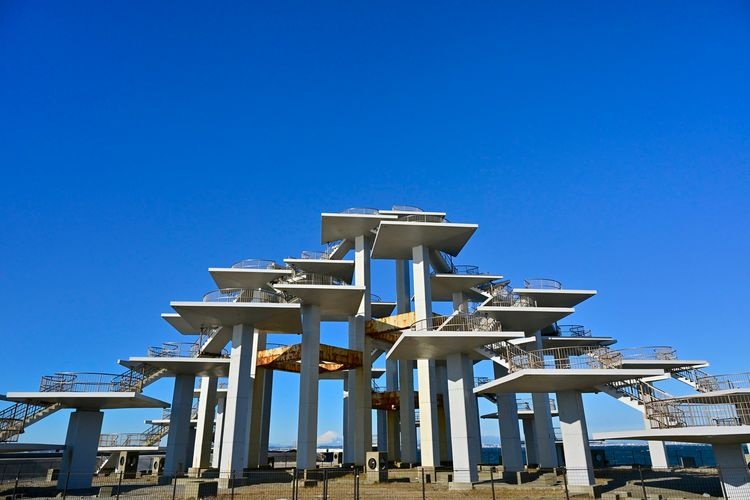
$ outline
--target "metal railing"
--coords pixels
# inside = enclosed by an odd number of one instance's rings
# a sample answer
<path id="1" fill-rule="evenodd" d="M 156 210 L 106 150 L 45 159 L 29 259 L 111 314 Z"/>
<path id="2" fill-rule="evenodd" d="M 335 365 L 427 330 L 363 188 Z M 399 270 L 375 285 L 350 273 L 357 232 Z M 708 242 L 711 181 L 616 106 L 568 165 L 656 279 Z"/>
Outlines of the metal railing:
<path id="1" fill-rule="evenodd" d="M 328 250 L 322 251 L 305 250 L 300 253 L 300 259 L 311 260 L 329 260 L 331 254 Z"/>
<path id="2" fill-rule="evenodd" d="M 415 331 L 427 330 L 430 331 L 445 331 L 449 332 L 456 331 L 502 331 L 501 323 L 495 319 L 475 314 L 463 314 L 459 313 L 448 316 L 435 316 L 417 321 L 410 326 L 410 330 Z"/>
<path id="3" fill-rule="evenodd" d="M 536 307 L 537 303 L 536 300 L 530 297 L 521 295 L 514 293 L 506 295 L 495 295 L 486 305 L 501 307 Z"/>
<path id="4" fill-rule="evenodd" d="M 148 441 L 148 436 L 144 433 L 109 433 L 105 434 L 100 434 L 98 447 L 138 447 L 149 446 Z"/>
<path id="5" fill-rule="evenodd" d="M 52 375 L 42 376 L 40 384 L 40 392 L 120 392 L 121 388 L 117 380 L 119 376 L 118 374 L 91 372 L 59 372 Z"/>
<path id="6" fill-rule="evenodd" d="M 262 259 L 244 259 L 233 264 L 232 264 L 231 268 L 250 269 L 277 269 L 280 267 L 276 262 L 272 260 Z"/>
<path id="7" fill-rule="evenodd" d="M 215 290 L 207 293 L 203 297 L 203 302 L 225 302 L 248 303 L 283 303 L 287 302 L 283 293 L 261 289 L 229 288 Z"/>
<path id="8" fill-rule="evenodd" d="M 10 418 L 0 417 L 0 442 L 16 442 L 23 431 L 24 425 L 24 420 L 17 418 Z"/>
<path id="9" fill-rule="evenodd" d="M 648 346 L 646 347 L 635 347 L 612 350 L 612 352 L 620 353 L 624 360 L 673 360 L 677 359 L 677 353 L 675 349 L 669 346 Z"/>
<path id="10" fill-rule="evenodd" d="M 709 375 L 702 376 L 696 379 L 697 388 L 702 392 L 708 392 L 724 390 L 739 389 L 746 389 L 750 388 L 750 373 L 739 373 L 735 374 Z"/>
<path id="11" fill-rule="evenodd" d="M 479 266 L 473 265 L 452 265 L 452 273 L 460 275 L 478 275 L 483 274 L 479 272 Z"/>
<path id="12" fill-rule="evenodd" d="M 192 421 L 197 418 L 198 414 L 198 404 L 197 402 L 192 405 L 190 417 Z M 167 408 L 162 410 L 162 419 L 167 420 L 171 418 L 172 408 Z"/>
<path id="13" fill-rule="evenodd" d="M 411 214 L 399 216 L 398 221 L 407 222 L 437 223 L 442 223 L 447 222 L 444 216 L 439 215 L 427 214 Z"/>
<path id="14" fill-rule="evenodd" d="M 342 214 L 349 214 L 370 215 L 375 215 L 379 213 L 379 210 L 374 208 L 360 207 L 354 207 L 352 208 L 348 208 L 339 212 Z"/>
<path id="15" fill-rule="evenodd" d="M 563 288 L 562 283 L 556 280 L 547 278 L 525 278 L 524 281 L 524 287 L 531 289 L 558 289 L 558 290 Z"/>
<path id="16" fill-rule="evenodd" d="M 582 325 L 558 325 L 557 328 L 560 335 L 574 337 L 591 337 L 592 335 L 591 330 L 586 328 Z"/>
<path id="17" fill-rule="evenodd" d="M 584 346 L 553 348 L 530 351 L 526 351 L 514 345 L 505 342 L 500 344 L 494 344 L 486 347 L 503 358 L 508 362 L 510 372 L 526 369 L 572 369 L 583 368 L 587 369 L 598 368 L 619 368 L 622 363 L 622 356 L 618 353 L 603 347 Z"/>
<path id="18" fill-rule="evenodd" d="M 693 400 L 681 398 L 680 399 L 654 400 L 645 403 L 646 414 L 651 420 L 652 428 L 698 427 L 707 426 L 727 426 L 750 425 L 750 394 L 731 394 L 730 395 L 718 396 L 713 397 L 709 400 L 702 400 L 697 398 Z"/>
<path id="19" fill-rule="evenodd" d="M 517 406 L 517 411 L 533 411 L 534 406 L 532 398 L 522 398 L 516 400 Z M 554 412 L 557 411 L 556 401 L 550 397 L 549 402 L 550 411 Z"/>
<path id="20" fill-rule="evenodd" d="M 409 205 L 393 205 L 391 209 L 392 211 L 411 212 L 423 212 L 424 210 L 418 207 Z"/>
<path id="21" fill-rule="evenodd" d="M 487 377 L 474 377 L 474 387 L 477 387 L 486 383 L 490 383 L 491 379 Z"/>
<path id="22" fill-rule="evenodd" d="M 338 286 L 347 285 L 344 281 L 329 275 L 297 271 L 292 275 L 287 277 L 279 282 L 280 284 L 299 285 L 331 285 Z"/>
<path id="23" fill-rule="evenodd" d="M 229 351 L 225 349 L 219 354 L 210 354 L 202 353 L 201 349 L 203 345 L 200 340 L 196 342 L 165 342 L 160 346 L 152 346 L 148 348 L 148 357 L 198 357 L 202 356 L 207 357 L 229 357 Z"/>

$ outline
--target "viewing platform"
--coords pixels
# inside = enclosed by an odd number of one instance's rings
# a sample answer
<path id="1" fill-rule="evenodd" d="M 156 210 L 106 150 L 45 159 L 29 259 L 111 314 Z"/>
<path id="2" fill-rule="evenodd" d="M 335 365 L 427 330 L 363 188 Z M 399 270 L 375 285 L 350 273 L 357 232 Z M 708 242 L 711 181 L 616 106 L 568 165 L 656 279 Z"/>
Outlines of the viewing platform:
<path id="1" fill-rule="evenodd" d="M 333 276 L 303 272 L 297 272 L 285 280 L 274 285 L 275 289 L 297 298 L 304 304 L 316 305 L 320 307 L 321 320 L 332 321 L 346 321 L 350 317 L 356 315 L 366 289 L 364 286 L 349 285 Z"/>
<path id="2" fill-rule="evenodd" d="M 235 263 L 229 268 L 209 268 L 209 272 L 217 285 L 221 289 L 230 289 L 234 288 L 245 289 L 270 289 L 270 283 L 292 273 L 292 270 L 278 265 L 274 260 L 258 259 L 245 259 Z"/>
<path id="3" fill-rule="evenodd" d="M 373 259 L 411 259 L 413 248 L 422 246 L 435 251 L 445 252 L 452 256 L 457 256 L 479 226 L 475 224 L 462 224 L 446 222 L 444 217 L 426 214 L 410 214 L 400 218 L 396 221 L 390 220 L 382 221 L 378 227 L 371 254 Z"/>

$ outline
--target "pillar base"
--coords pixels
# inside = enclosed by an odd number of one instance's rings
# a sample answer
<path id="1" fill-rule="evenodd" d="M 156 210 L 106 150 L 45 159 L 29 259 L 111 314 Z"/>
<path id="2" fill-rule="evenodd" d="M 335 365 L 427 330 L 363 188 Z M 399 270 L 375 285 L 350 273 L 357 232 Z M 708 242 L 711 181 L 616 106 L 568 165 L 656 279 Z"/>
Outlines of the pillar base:
<path id="1" fill-rule="evenodd" d="M 206 468 L 190 467 L 187 474 L 191 478 L 218 478 L 219 474 L 219 470 L 216 468 Z"/>
<path id="2" fill-rule="evenodd" d="M 507 483 L 520 485 L 531 481 L 536 477 L 530 473 L 526 471 L 503 471 L 502 476 L 502 480 Z"/>
<path id="3" fill-rule="evenodd" d="M 421 467 L 421 466 L 417 468 L 418 472 L 417 477 L 417 482 L 422 483 L 423 479 L 426 484 L 433 483 L 437 483 L 436 476 L 436 472 L 435 467 Z"/>

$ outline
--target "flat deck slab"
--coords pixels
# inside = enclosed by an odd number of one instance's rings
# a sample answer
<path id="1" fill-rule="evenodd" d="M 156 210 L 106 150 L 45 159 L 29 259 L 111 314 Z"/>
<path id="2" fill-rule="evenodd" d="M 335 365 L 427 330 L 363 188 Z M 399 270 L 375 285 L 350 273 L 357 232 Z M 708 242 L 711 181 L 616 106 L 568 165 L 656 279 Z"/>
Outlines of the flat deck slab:
<path id="1" fill-rule="evenodd" d="M 707 362 L 704 360 L 682 360 L 678 359 L 672 360 L 652 360 L 622 359 L 622 367 L 635 369 L 646 368 L 655 368 L 665 370 L 675 370 L 681 368 L 698 368 L 707 366 Z"/>
<path id="2" fill-rule="evenodd" d="M 514 288 L 513 291 L 519 295 L 530 297 L 537 301 L 537 306 L 542 307 L 573 307 L 597 294 L 597 290 L 549 289 L 519 288 Z"/>
<path id="3" fill-rule="evenodd" d="M 189 375 L 219 377 L 227 377 L 229 372 L 230 358 L 203 358 L 159 357 L 132 357 L 126 360 L 118 360 L 118 364 L 127 368 L 136 368 L 140 365 L 148 365 L 155 368 L 167 370 L 170 376 L 179 375 Z"/>
<path id="4" fill-rule="evenodd" d="M 301 311 L 299 303 L 265 303 L 243 302 L 170 302 L 171 307 L 191 325 L 196 328 L 216 326 L 232 326 L 240 324 L 252 325 L 258 329 L 272 332 L 285 333 L 301 333 Z"/>
<path id="5" fill-rule="evenodd" d="M 462 353 L 467 354 L 473 359 L 486 359 L 486 357 L 476 352 L 475 348 L 521 336 L 523 332 L 508 332 L 444 331 L 405 331 L 395 343 L 387 354 L 388 359 L 412 360 L 421 359 L 445 359 L 449 354 Z"/>
<path id="6" fill-rule="evenodd" d="M 438 223 L 394 221 L 382 221 L 379 226 L 377 235 L 373 244 L 372 259 L 411 259 L 413 247 L 424 246 L 433 250 L 443 251 L 453 256 L 458 255 L 479 226 L 475 224 Z"/>
<path id="7" fill-rule="evenodd" d="M 288 258 L 283 261 L 309 273 L 327 275 L 342 280 L 348 283 L 352 282 L 355 265 L 354 260 L 307 259 Z"/>
<path id="8" fill-rule="evenodd" d="M 169 403 L 134 392 L 8 392 L 2 399 L 15 402 L 28 403 L 40 403 L 51 404 L 58 403 L 67 408 L 74 408 L 84 410 L 119 409 L 136 408 L 169 408 Z"/>
<path id="9" fill-rule="evenodd" d="M 217 285 L 220 289 L 235 288 L 258 289 L 256 288 L 270 289 L 269 282 L 283 276 L 292 274 L 292 269 L 254 269 L 232 268 L 209 268 L 209 272 Z"/>
<path id="10" fill-rule="evenodd" d="M 587 347 L 608 346 L 616 343 L 615 339 L 611 337 L 578 337 L 556 336 L 542 336 L 543 348 L 582 347 Z M 533 337 L 526 338 L 512 341 L 511 343 L 530 350 L 536 350 L 535 345 L 536 339 Z"/>
<path id="11" fill-rule="evenodd" d="M 663 375 L 663 370 L 631 369 L 523 369 L 474 388 L 474 393 L 536 393 L 557 392 L 573 390 L 584 392 L 599 392 L 597 386 L 613 382 L 630 380 L 653 376 Z"/>
<path id="12" fill-rule="evenodd" d="M 516 331 L 522 331 L 529 335 L 550 325 L 551 325 L 576 311 L 572 308 L 554 307 L 541 307 L 489 306 L 479 306 L 476 312 L 488 315 L 495 319 L 499 320 L 505 329 Z"/>
<path id="13" fill-rule="evenodd" d="M 345 321 L 350 317 L 356 315 L 366 289 L 362 286 L 344 285 L 312 285 L 287 283 L 275 285 L 276 290 L 284 291 L 301 299 L 303 303 L 316 305 L 320 306 L 321 319 L 328 321 Z"/>
<path id="14" fill-rule="evenodd" d="M 397 305 L 396 302 L 371 302 L 371 316 L 376 319 L 388 317 L 392 314 Z"/>
<path id="15" fill-rule="evenodd" d="M 177 313 L 162 313 L 161 317 L 180 333 L 184 335 L 200 335 L 200 329 L 195 327 L 189 323 Z"/>
<path id="16" fill-rule="evenodd" d="M 711 426 L 687 427 L 668 429 L 642 429 L 627 431 L 616 431 L 593 433 L 593 440 L 632 440 L 665 441 L 715 444 L 737 444 L 750 442 L 750 426 L 746 425 L 739 426 Z"/>
<path id="17" fill-rule="evenodd" d="M 489 275 L 479 274 L 475 275 L 465 274 L 433 274 L 430 279 L 431 283 L 432 301 L 452 301 L 453 297 L 453 293 L 465 292 L 470 300 L 483 301 L 488 299 L 488 296 L 471 289 L 480 284 L 495 280 L 503 279 L 502 275 Z"/>
<path id="18" fill-rule="evenodd" d="M 60 451 L 65 449 L 65 444 L 26 443 L 10 442 L 0 442 L 0 454 L 9 453 L 26 452 L 49 451 Z"/>
<path id="19" fill-rule="evenodd" d="M 348 239 L 352 240 L 358 236 L 367 234 L 372 230 L 378 227 L 381 221 L 388 220 L 395 220 L 398 216 L 386 214 L 358 214 L 336 213 L 321 213 L 321 243 L 324 244 L 334 241 L 344 239 Z"/>

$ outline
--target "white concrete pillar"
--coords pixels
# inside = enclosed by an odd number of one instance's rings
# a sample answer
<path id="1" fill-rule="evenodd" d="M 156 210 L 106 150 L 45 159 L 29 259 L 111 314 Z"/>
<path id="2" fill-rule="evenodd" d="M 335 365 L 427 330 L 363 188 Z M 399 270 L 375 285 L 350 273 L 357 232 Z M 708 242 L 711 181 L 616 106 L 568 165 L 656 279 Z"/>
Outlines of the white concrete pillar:
<path id="1" fill-rule="evenodd" d="M 423 467 L 433 468 L 440 464 L 440 457 L 438 427 L 437 389 L 434 360 L 421 359 L 417 361 L 420 420 L 420 431 L 421 463 Z M 415 315 L 417 321 L 432 318 L 431 289 L 429 266 L 429 248 L 422 246 L 412 248 L 412 267 L 413 271 Z"/>
<path id="2" fill-rule="evenodd" d="M 192 405 L 195 383 L 195 376 L 188 374 L 180 374 L 175 376 L 175 380 L 172 401 L 165 459 L 164 475 L 170 477 L 187 472 L 187 468 L 192 464 L 192 456 L 188 455 L 190 446 L 190 434 Z"/>
<path id="3" fill-rule="evenodd" d="M 97 452 L 103 418 L 103 412 L 96 410 L 75 410 L 70 416 L 66 436 L 65 447 L 59 473 L 57 489 L 65 489 L 72 490 L 91 487 L 93 474 L 96 467 Z"/>
<path id="4" fill-rule="evenodd" d="M 400 436 L 400 460 L 407 463 L 417 463 L 417 450 L 414 396 L 414 362 L 410 360 L 398 360 L 399 411 L 398 416 Z M 396 260 L 396 286 L 397 310 L 398 314 L 406 313 L 411 311 L 410 291 L 411 285 L 408 264 L 407 260 Z"/>
<path id="5" fill-rule="evenodd" d="M 398 412 L 394 411 L 386 411 L 386 447 L 389 461 L 394 461 L 400 459 L 399 432 Z M 386 390 L 390 392 L 398 391 L 398 361 L 386 359 Z"/>
<path id="6" fill-rule="evenodd" d="M 303 304 L 302 309 L 303 321 L 302 330 L 302 346 L 301 361 L 297 451 L 297 469 L 315 469 L 316 463 L 318 409 L 320 342 L 320 309 L 318 305 Z"/>
<path id="7" fill-rule="evenodd" d="M 533 393 L 532 397 L 534 412 L 534 434 L 537 445 L 537 456 L 540 467 L 545 468 L 553 468 L 559 466 L 555 442 L 555 438 L 549 401 L 549 393 Z M 540 331 L 535 332 L 536 344 L 536 350 L 543 349 L 543 339 Z"/>
<path id="8" fill-rule="evenodd" d="M 501 444 L 502 462 L 504 472 L 518 472 L 524 470 L 523 459 L 523 453 L 518 421 L 518 415 L 516 397 L 515 393 L 496 394 L 499 430 Z M 507 375 L 508 369 L 496 363 L 493 363 L 494 375 L 496 379 Z"/>
<path id="9" fill-rule="evenodd" d="M 247 465 L 248 447 L 250 432 L 250 421 L 254 382 L 251 376 L 251 368 L 256 364 L 256 358 L 254 350 L 254 341 L 255 333 L 252 325 L 234 325 L 232 332 L 232 344 L 224 420 L 224 429 L 222 441 L 220 465 L 220 478 L 224 480 L 241 477 Z"/>
<path id="10" fill-rule="evenodd" d="M 366 288 L 359 306 L 356 316 L 349 321 L 349 348 L 362 352 L 362 367 L 349 371 L 349 405 L 350 409 L 348 418 L 350 446 L 353 450 L 352 460 L 355 465 L 365 466 L 365 453 L 372 450 L 372 405 L 371 386 L 372 365 L 371 354 L 372 348 L 370 338 L 365 335 L 365 323 L 371 316 L 370 277 L 370 255 L 372 247 L 372 239 L 368 236 L 357 236 L 354 243 L 355 259 L 354 284 Z"/>
<path id="11" fill-rule="evenodd" d="M 215 377 L 201 377 L 200 391 L 197 416 L 196 438 L 192 463 L 192 468 L 207 469 L 211 464 L 210 457 L 212 440 L 214 432 L 215 411 L 217 400 L 217 391 L 218 379 Z"/>
<path id="12" fill-rule="evenodd" d="M 746 499 L 750 498 L 750 474 L 745 459 L 742 448 L 742 444 L 738 443 L 731 444 L 712 444 L 712 447 L 726 495 L 727 500 L 740 499 Z"/>
<path id="13" fill-rule="evenodd" d="M 217 401 L 215 423 L 213 441 L 213 448 L 211 462 L 211 466 L 217 469 L 220 467 L 221 451 L 224 429 L 224 419 L 226 404 L 226 392 L 217 393 Z"/>
<path id="14" fill-rule="evenodd" d="M 349 423 L 349 417 L 352 410 L 350 406 L 349 393 L 349 374 L 347 373 L 343 380 L 343 462 L 349 464 L 353 463 L 354 452 L 353 451 L 352 430 Z"/>
<path id="15" fill-rule="evenodd" d="M 655 469 L 668 469 L 668 460 L 666 448 L 666 443 L 662 441 L 647 441 L 652 467 Z M 640 384 L 640 388 L 644 401 L 651 401 L 654 397 L 651 390 L 649 388 L 648 384 Z M 657 424 L 649 418 L 648 413 L 644 410 L 644 423 L 646 428 L 650 428 Z"/>
<path id="16" fill-rule="evenodd" d="M 476 426 L 476 407 L 473 392 L 473 367 L 472 362 L 466 354 L 450 354 L 447 359 L 448 397 L 450 404 L 450 417 L 453 464 L 454 475 L 453 479 L 454 483 L 474 483 L 478 481 L 477 459 L 476 454 L 472 452 L 472 448 L 476 446 L 479 439 L 479 430 Z"/>
<path id="17" fill-rule="evenodd" d="M 572 492 L 586 492 L 586 489 L 576 491 L 576 486 L 588 487 L 594 485 L 593 464 L 590 449 L 584 409 L 581 392 L 576 391 L 562 391 L 557 393 L 557 402 L 562 434 L 568 484 Z M 537 406 L 535 401 L 534 408 L 536 414 Z"/>
<path id="18" fill-rule="evenodd" d="M 448 395 L 448 379 L 446 361 L 436 361 L 435 370 L 437 391 L 442 397 L 443 407 L 438 406 L 438 431 L 440 438 L 439 444 L 440 450 L 440 463 L 447 463 L 451 461 L 452 457 L 451 429 L 450 418 L 450 403 Z"/>
<path id="19" fill-rule="evenodd" d="M 528 418 L 522 420 L 522 423 L 524 435 L 524 442 L 526 453 L 526 463 L 530 465 L 538 465 L 537 445 L 536 442 L 534 428 L 534 417 Z"/>
<path id="20" fill-rule="evenodd" d="M 263 410 L 264 394 L 266 369 L 257 367 L 256 363 L 251 368 L 251 376 L 254 380 L 250 427 L 250 438 L 248 446 L 248 468 L 255 468 L 266 464 L 260 461 L 261 439 L 261 432 L 263 421 Z M 266 335 L 258 332 L 254 336 L 254 352 L 265 350 L 266 346 Z"/>
<path id="21" fill-rule="evenodd" d="M 268 463 L 268 455 L 270 432 L 271 412 L 273 385 L 273 370 L 266 369 L 264 375 L 263 398 L 263 408 L 261 418 L 260 441 L 259 459 L 260 465 L 264 465 Z"/>

